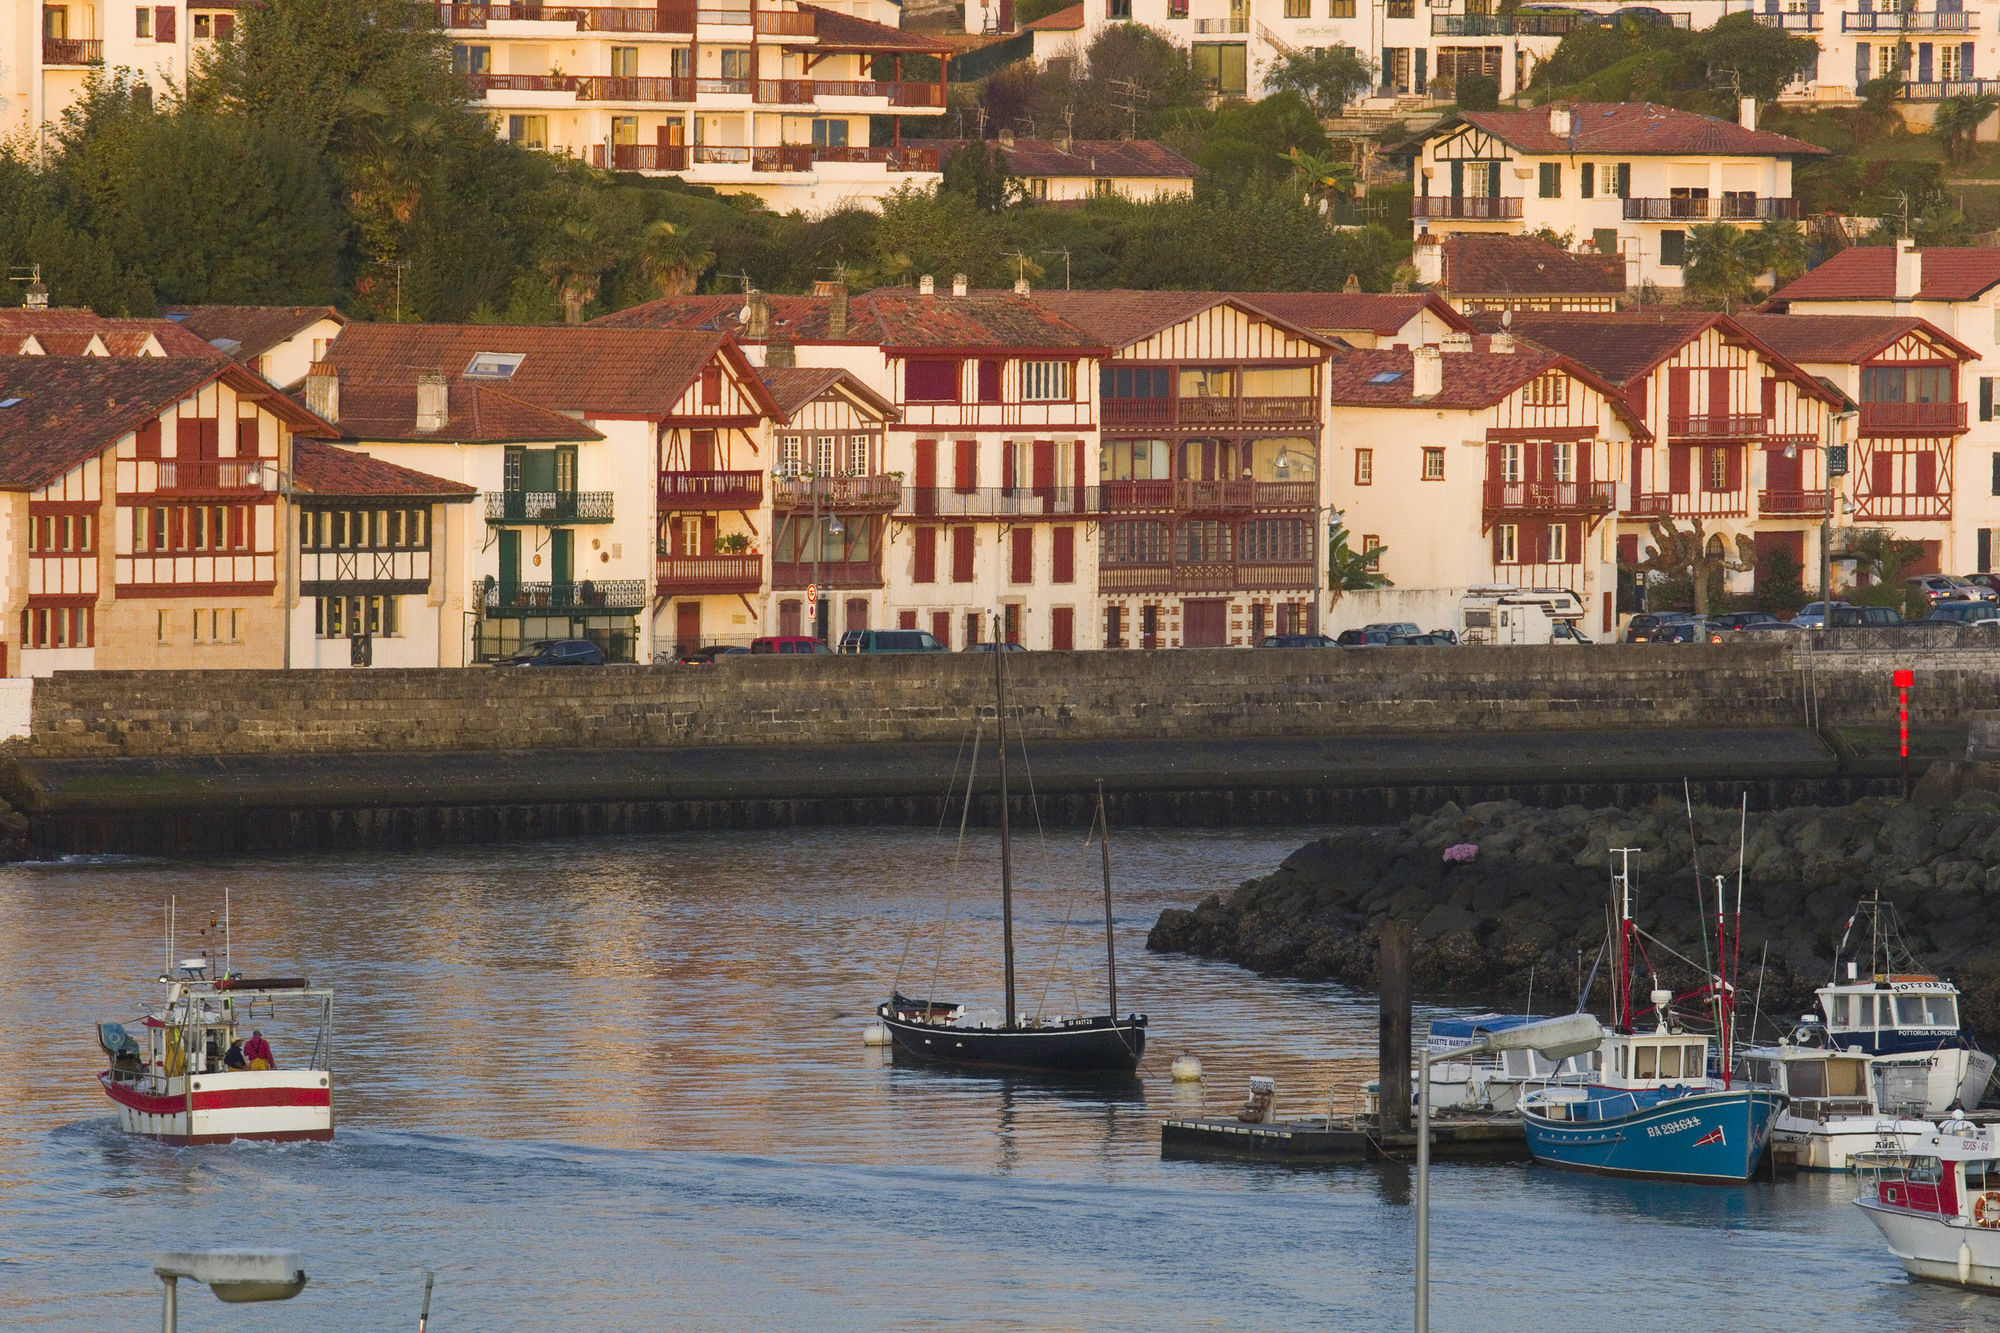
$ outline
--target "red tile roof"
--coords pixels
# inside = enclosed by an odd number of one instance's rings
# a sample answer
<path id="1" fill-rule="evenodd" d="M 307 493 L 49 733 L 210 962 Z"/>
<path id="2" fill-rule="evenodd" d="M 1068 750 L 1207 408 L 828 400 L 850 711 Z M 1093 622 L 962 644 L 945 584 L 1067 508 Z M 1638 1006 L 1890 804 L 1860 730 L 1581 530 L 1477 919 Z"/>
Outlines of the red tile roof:
<path id="1" fill-rule="evenodd" d="M 222 354 L 197 336 L 166 319 L 108 318 L 82 308 L 55 308 L 44 310 L 0 308 L 0 354 L 17 354 L 21 344 L 16 335 L 33 335 L 49 354 L 79 354 L 92 334 L 104 338 L 107 350 L 118 356 L 140 356 L 148 335 L 157 340 L 166 357 L 222 358 Z"/>
<path id="2" fill-rule="evenodd" d="M 770 315 L 770 338 L 797 341 L 875 344 L 890 352 L 1060 349 L 1087 352 L 1102 350 L 1102 343 L 1040 304 L 1039 297 L 981 290 L 962 297 L 950 295 L 949 278 L 941 278 L 937 293 L 926 298 L 910 287 L 884 288 L 849 296 L 848 333 L 836 341 L 827 330 L 829 296 L 765 296 Z M 595 320 L 591 328 L 720 329 L 740 333 L 744 297 L 667 297 Z"/>
<path id="3" fill-rule="evenodd" d="M 746 303 L 743 296 L 668 296 L 592 320 L 590 327 L 727 331 L 743 342 L 757 341 L 747 338 L 739 315 Z M 783 295 L 766 295 L 770 317 L 769 338 L 798 342 L 831 342 L 827 326 L 830 298 L 823 296 Z M 865 294 L 850 294 L 848 331 L 839 341 L 880 345 L 884 338 Z"/>
<path id="4" fill-rule="evenodd" d="M 482 383 L 447 379 L 448 417 L 442 428 L 425 432 L 416 428 L 417 390 L 414 375 L 401 382 L 342 382 L 339 423 L 344 438 L 374 441 L 449 441 L 459 443 L 562 443 L 595 441 L 604 438 L 600 432 L 566 413 L 535 405 Z"/>
<path id="5" fill-rule="evenodd" d="M 812 15 L 817 40 L 813 49 L 828 51 L 941 54 L 950 52 L 952 47 L 920 33 L 909 32 L 848 14 L 807 4 L 799 4 L 799 12 Z"/>
<path id="6" fill-rule="evenodd" d="M 162 314 L 211 346 L 218 339 L 232 340 L 240 345 L 236 357 L 247 362 L 325 319 L 345 325 L 347 319 L 331 306 L 255 306 L 201 305 L 162 307 Z"/>
<path id="7" fill-rule="evenodd" d="M 1035 299 L 1092 337 L 1115 349 L 1130 346 L 1220 305 L 1228 305 L 1303 340 L 1326 349 L 1331 345 L 1324 339 L 1273 314 L 1248 299 L 1230 294 L 1168 290 L 1113 289 L 1060 291 L 1048 290 L 1036 293 Z"/>
<path id="8" fill-rule="evenodd" d="M 1538 236 L 1458 233 L 1441 241 L 1445 289 L 1456 296 L 1620 296 L 1627 290 L 1625 262 L 1621 256 L 1573 253 Z"/>
<path id="9" fill-rule="evenodd" d="M 1057 11 L 1022 26 L 1021 31 L 1070 31 L 1082 29 L 1085 25 L 1085 5 L 1080 3 Z"/>
<path id="10" fill-rule="evenodd" d="M 1750 344 L 1763 355 L 1774 370 L 1817 397 L 1832 398 L 1826 387 L 1734 317 L 1714 312 L 1656 309 L 1625 312 L 1579 312 L 1513 311 L 1510 325 L 1503 325 L 1501 312 L 1481 311 L 1473 316 L 1474 323 L 1486 333 L 1509 327 L 1514 336 L 1563 355 L 1587 367 L 1615 385 L 1628 388 L 1709 329 L 1719 327 L 1725 339 Z"/>
<path id="11" fill-rule="evenodd" d="M 788 424 L 799 410 L 837 387 L 860 400 L 885 421 L 900 419 L 900 411 L 848 371 L 836 369 L 809 367 L 765 367 L 759 374 L 778 406 L 780 424 Z"/>
<path id="12" fill-rule="evenodd" d="M 1460 121 L 1488 133 L 1524 153 L 1538 155 L 1581 154 L 1757 156 L 1824 155 L 1827 150 L 1807 142 L 1771 132 L 1747 129 L 1732 121 L 1700 115 L 1646 102 L 1570 103 L 1572 132 L 1560 136 L 1550 129 L 1550 106 L 1461 113 L 1422 136 L 1430 140 L 1450 131 Z"/>
<path id="13" fill-rule="evenodd" d="M 1194 179 L 1199 169 L 1185 157 L 1155 141 L 1127 140 L 1070 140 L 1065 147 L 1057 140 L 1017 138 L 1011 146 L 989 140 L 987 150 L 1005 155 L 1011 177 L 1074 177 Z M 965 140 L 936 141 L 945 161 L 966 144 Z"/>
<path id="14" fill-rule="evenodd" d="M 1771 299 L 1778 303 L 1813 300 L 1893 300 L 1895 295 L 1895 248 L 1891 246 L 1855 246 L 1840 252 L 1776 292 Z M 1917 250 L 1921 260 L 1921 283 L 1916 299 L 1926 301 L 1962 301 L 1975 299 L 2000 282 L 2000 247 L 1931 247 Z"/>
<path id="15" fill-rule="evenodd" d="M 1563 371 L 1605 396 L 1617 414 L 1636 429 L 1644 429 L 1617 388 L 1585 366 L 1556 353 L 1519 342 L 1512 353 L 1492 352 L 1492 338 L 1480 337 L 1470 350 L 1440 353 L 1442 388 L 1438 394 L 1419 399 L 1412 397 L 1413 352 L 1408 348 L 1354 349 L 1336 352 L 1328 364 L 1333 406 L 1476 410 L 1494 405 L 1537 376 L 1550 371 Z"/>
<path id="16" fill-rule="evenodd" d="M 310 440 L 295 441 L 292 463 L 293 490 L 323 498 L 375 497 L 420 499 L 431 498 L 463 503 L 478 492 L 475 486 L 444 479 L 376 459 L 338 446 Z"/>
<path id="17" fill-rule="evenodd" d="M 1925 321 L 1915 317 L 1793 314 L 1744 314 L 1735 317 L 1738 323 L 1795 363 L 1850 364 L 1864 361 L 1911 332 L 1917 332 L 1947 355 L 1966 361 L 1979 360 L 1977 352 Z"/>
<path id="18" fill-rule="evenodd" d="M 520 365 L 508 379 L 480 382 L 513 399 L 560 412 L 664 418 L 704 369 L 718 354 L 736 364 L 753 396 L 762 396 L 765 408 L 774 407 L 741 352 L 724 332 L 547 326 L 379 324 L 353 323 L 344 328 L 325 358 L 341 375 L 343 400 L 351 387 L 412 388 L 420 370 L 442 370 L 449 381 L 459 381 L 472 359 L 483 353 L 521 353 Z"/>
<path id="19" fill-rule="evenodd" d="M 32 490 L 48 484 L 74 467 L 113 446 L 123 435 L 209 384 L 222 380 L 299 429 L 332 434 L 325 422 L 275 392 L 263 380 L 225 357 L 123 357 L 0 357 L 0 463 L 0 490 Z"/>
<path id="20" fill-rule="evenodd" d="M 1434 292 L 1380 293 L 1318 292 L 1252 292 L 1238 294 L 1246 301 L 1288 323 L 1324 335 L 1344 330 L 1365 330 L 1380 336 L 1393 335 L 1426 310 L 1450 328 L 1469 332 L 1472 324 Z"/>

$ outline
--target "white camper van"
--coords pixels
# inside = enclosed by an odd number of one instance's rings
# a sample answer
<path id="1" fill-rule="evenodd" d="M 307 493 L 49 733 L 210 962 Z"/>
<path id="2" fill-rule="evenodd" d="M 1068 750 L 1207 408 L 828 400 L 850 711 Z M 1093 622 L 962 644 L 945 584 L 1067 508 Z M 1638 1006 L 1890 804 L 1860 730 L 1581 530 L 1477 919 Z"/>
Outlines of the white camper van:
<path id="1" fill-rule="evenodd" d="M 1459 614 L 1460 642 L 1470 644 L 1576 645 L 1593 642 L 1578 630 L 1585 613 L 1578 595 L 1566 589 L 1521 589 L 1512 585 L 1474 585 L 1461 600 Z"/>

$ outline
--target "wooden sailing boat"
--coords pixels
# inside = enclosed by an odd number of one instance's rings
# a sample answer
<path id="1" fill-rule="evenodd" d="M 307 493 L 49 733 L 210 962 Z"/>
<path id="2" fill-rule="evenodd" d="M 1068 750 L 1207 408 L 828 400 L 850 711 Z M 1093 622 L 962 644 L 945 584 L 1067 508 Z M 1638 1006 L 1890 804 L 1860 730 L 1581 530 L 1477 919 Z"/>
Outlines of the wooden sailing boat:
<path id="1" fill-rule="evenodd" d="M 1109 1012 L 1101 1016 L 1030 1019 L 1017 1008 L 1012 913 L 1012 854 L 1009 803 L 1004 652 L 994 651 L 998 730 L 998 760 L 1005 1008 L 998 1024 L 974 1014 L 963 1003 L 906 997 L 897 991 L 876 1013 L 890 1034 L 896 1051 L 919 1059 L 959 1065 L 1069 1074 L 1131 1073 L 1143 1052 L 1148 1018 L 1140 1013 L 1118 1017 L 1108 834 L 1101 782 L 1097 794 L 1095 815 L 1103 869 Z"/>

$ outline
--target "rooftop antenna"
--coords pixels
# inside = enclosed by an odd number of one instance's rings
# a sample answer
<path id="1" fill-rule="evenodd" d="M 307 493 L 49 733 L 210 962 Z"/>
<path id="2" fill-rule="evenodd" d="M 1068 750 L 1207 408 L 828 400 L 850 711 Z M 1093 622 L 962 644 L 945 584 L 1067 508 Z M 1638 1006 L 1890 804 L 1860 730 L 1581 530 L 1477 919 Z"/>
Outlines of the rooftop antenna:
<path id="1" fill-rule="evenodd" d="M 1112 94 L 1108 100 L 1113 109 L 1124 112 L 1128 118 L 1128 137 L 1136 138 L 1136 113 L 1140 106 L 1150 100 L 1151 90 L 1133 78 L 1109 80 Z"/>
<path id="2" fill-rule="evenodd" d="M 1025 267 L 1028 257 L 1025 252 L 1017 251 L 1005 251 L 1001 252 L 1004 257 L 1015 258 L 1017 265 L 1017 283 L 1025 278 Z"/>
<path id="3" fill-rule="evenodd" d="M 27 284 L 24 302 L 25 309 L 48 309 L 48 290 L 41 280 L 41 266 L 38 262 L 26 265 L 9 267 L 8 280 Z"/>
<path id="4" fill-rule="evenodd" d="M 394 309 L 394 322 L 401 323 L 401 317 L 400 311 L 403 282 L 403 276 L 410 266 L 410 261 L 406 260 L 383 261 L 385 267 L 392 269 L 396 276 L 396 283 Z"/>
<path id="5" fill-rule="evenodd" d="M 1046 249 L 1036 252 L 1040 254 L 1060 254 L 1065 259 L 1065 290 L 1071 290 L 1071 253 L 1067 245 L 1056 249 Z"/>

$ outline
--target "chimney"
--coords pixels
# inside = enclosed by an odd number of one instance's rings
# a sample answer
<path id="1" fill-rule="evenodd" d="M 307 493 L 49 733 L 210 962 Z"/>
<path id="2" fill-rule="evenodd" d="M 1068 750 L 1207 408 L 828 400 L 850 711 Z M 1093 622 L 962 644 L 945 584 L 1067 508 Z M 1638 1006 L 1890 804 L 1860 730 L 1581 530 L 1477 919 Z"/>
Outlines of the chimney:
<path id="1" fill-rule="evenodd" d="M 1013 288 L 1015 295 L 1022 297 L 1028 297 L 1031 293 L 1031 286 L 1029 281 L 1024 275 L 1017 278 Z"/>
<path id="2" fill-rule="evenodd" d="M 1900 302 L 1914 301 L 1922 286 L 1922 258 L 1914 240 L 1907 238 L 1897 240 L 1895 252 L 1895 280 L 1894 299 Z"/>
<path id="3" fill-rule="evenodd" d="M 1441 338 L 1438 350 L 1445 354 L 1463 353 L 1472 350 L 1472 338 L 1470 333 L 1459 331 L 1448 331 Z"/>
<path id="4" fill-rule="evenodd" d="M 1512 355 L 1516 349 L 1516 342 L 1511 332 L 1503 330 L 1492 335 L 1489 341 L 1489 353 L 1497 355 Z"/>
<path id="5" fill-rule="evenodd" d="M 1350 273 L 1346 279 L 1343 288 L 1343 294 L 1359 294 L 1362 290 L 1358 275 Z"/>
<path id="6" fill-rule="evenodd" d="M 848 326 L 848 290 L 843 280 L 815 283 L 815 295 L 825 295 L 829 300 L 827 327 L 828 338 L 837 340 L 846 337 Z"/>
<path id="7" fill-rule="evenodd" d="M 25 300 L 25 307 L 30 310 L 48 310 L 50 305 L 49 290 L 38 278 L 26 289 Z"/>
<path id="8" fill-rule="evenodd" d="M 1427 286 L 1441 285 L 1445 280 L 1442 246 L 1436 238 L 1427 233 L 1416 237 L 1413 256 L 1418 281 Z"/>
<path id="9" fill-rule="evenodd" d="M 1566 139 L 1572 133 L 1573 121 L 1572 112 L 1567 107 L 1551 106 L 1549 112 L 1549 129 L 1551 134 Z"/>
<path id="10" fill-rule="evenodd" d="M 968 293 L 968 280 L 966 275 L 962 273 L 953 274 L 952 287 L 952 294 L 956 297 L 965 297 Z"/>
<path id="11" fill-rule="evenodd" d="M 1756 97 L 1744 96 L 1739 99 L 1739 122 L 1742 128 L 1753 131 L 1757 129 L 1758 106 Z"/>
<path id="12" fill-rule="evenodd" d="M 1411 391 L 1413 399 L 1433 398 L 1442 391 L 1442 360 L 1438 347 L 1419 347 L 1412 350 L 1413 364 Z"/>
<path id="13" fill-rule="evenodd" d="M 338 370 L 326 362 L 315 362 L 309 368 L 305 383 L 306 407 L 326 421 L 335 423 L 339 422 L 340 390 Z"/>
<path id="14" fill-rule="evenodd" d="M 418 433 L 433 433 L 443 429 L 449 418 L 448 386 L 442 370 L 422 370 L 417 375 L 415 429 Z"/>
<path id="15" fill-rule="evenodd" d="M 766 369 L 795 368 L 797 364 L 795 346 L 790 340 L 778 339 L 770 342 L 766 349 L 764 364 Z"/>
<path id="16" fill-rule="evenodd" d="M 1012 149 L 1015 145 L 1015 134 L 1013 130 L 1003 128 L 998 131 L 998 141 L 1001 149 Z"/>
<path id="17" fill-rule="evenodd" d="M 749 340 L 761 341 L 767 338 L 769 333 L 770 316 L 767 298 L 760 290 L 752 289 L 747 296 L 744 336 Z"/>
<path id="18" fill-rule="evenodd" d="M 919 294 L 926 297 L 934 295 L 935 283 L 933 275 L 925 274 L 919 278 Z"/>

